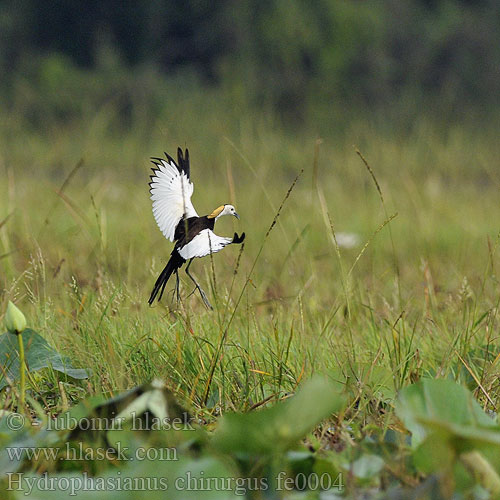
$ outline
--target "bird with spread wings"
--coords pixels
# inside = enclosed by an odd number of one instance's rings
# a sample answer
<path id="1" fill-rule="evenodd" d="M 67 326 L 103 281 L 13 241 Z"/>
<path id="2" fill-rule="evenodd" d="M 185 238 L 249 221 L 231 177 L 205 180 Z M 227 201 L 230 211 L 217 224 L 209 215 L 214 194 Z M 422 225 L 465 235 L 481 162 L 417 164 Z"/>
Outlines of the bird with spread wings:
<path id="1" fill-rule="evenodd" d="M 182 148 L 178 148 L 178 163 L 165 152 L 166 159 L 158 158 L 151 158 L 155 166 L 149 182 L 154 217 L 163 235 L 175 245 L 167 264 L 157 279 L 148 302 L 152 304 L 157 296 L 160 301 L 170 276 L 174 273 L 176 277 L 176 294 L 179 301 L 179 278 L 178 271 L 187 260 L 186 273 L 194 283 L 205 305 L 210 309 L 213 309 L 205 293 L 193 276 L 189 272 L 189 268 L 194 258 L 200 258 L 218 252 L 228 245 L 233 243 L 240 244 L 244 241 L 245 233 L 240 236 L 235 232 L 233 238 L 217 236 L 213 231 L 215 223 L 219 218 L 225 215 L 231 215 L 239 219 L 234 207 L 229 204 L 222 205 L 215 209 L 211 214 L 199 217 L 194 208 L 191 199 L 194 187 L 190 177 L 190 168 L 189 153 L 187 148 L 183 154 Z"/>

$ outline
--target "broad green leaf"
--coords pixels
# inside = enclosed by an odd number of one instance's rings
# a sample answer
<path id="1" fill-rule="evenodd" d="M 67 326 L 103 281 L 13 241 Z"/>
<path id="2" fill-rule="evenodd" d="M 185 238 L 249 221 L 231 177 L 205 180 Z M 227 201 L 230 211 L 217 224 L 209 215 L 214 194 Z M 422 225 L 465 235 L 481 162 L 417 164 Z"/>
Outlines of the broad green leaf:
<path id="1" fill-rule="evenodd" d="M 421 443 L 413 453 L 413 460 L 415 465 L 420 471 L 429 474 L 439 470 L 446 466 L 450 466 L 456 458 L 455 452 L 446 440 L 440 439 L 433 435 L 431 435 Z"/>
<path id="2" fill-rule="evenodd" d="M 20 467 L 24 459 L 24 455 L 21 454 L 22 447 L 30 446 L 34 446 L 34 441 L 32 437 L 28 432 L 29 423 L 25 417 L 21 414 L 2 410 L 0 417 L 0 477 L 7 473 L 12 473 L 17 471 Z"/>
<path id="3" fill-rule="evenodd" d="M 360 479 L 369 479 L 375 476 L 380 473 L 383 468 L 385 464 L 384 460 L 377 455 L 369 454 L 364 454 L 352 464 L 351 469 L 352 474 L 356 477 Z"/>
<path id="4" fill-rule="evenodd" d="M 401 391 L 396 407 L 397 414 L 412 433 L 412 443 L 415 448 L 414 457 L 415 464 L 419 470 L 427 473 L 446 470 L 452 470 L 452 466 L 460 463 L 465 466 L 482 485 L 496 497 L 500 494 L 500 427 L 486 415 L 468 390 L 449 380 L 428 380 L 420 382 Z"/>
<path id="5" fill-rule="evenodd" d="M 344 399 L 339 393 L 335 384 L 321 377 L 317 377 L 305 382 L 296 395 L 284 402 L 278 403 L 271 408 L 242 414 L 227 414 L 222 417 L 212 443 L 219 449 L 231 453 L 271 454 L 287 450 L 294 445 L 326 417 L 342 409 L 344 405 Z"/>
<path id="6" fill-rule="evenodd" d="M 480 451 L 484 456 L 499 473 L 500 471 L 500 427 L 478 427 L 453 424 L 448 422 L 422 419 L 422 421 L 428 431 L 428 435 L 415 451 L 416 466 L 421 467 L 423 471 L 436 470 L 435 465 L 450 463 L 436 458 L 446 455 L 449 457 L 459 457 L 463 454 L 470 453 L 474 451 Z M 426 463 L 432 464 L 431 469 L 426 468 Z M 447 446 L 447 451 L 442 448 Z"/>
<path id="7" fill-rule="evenodd" d="M 6 443 L 2 441 L 2 445 L 0 449 L 0 478 L 3 478 L 5 474 L 17 472 L 25 459 L 25 449 L 36 446 L 36 441 L 29 433 L 25 431 L 18 437 Z"/>
<path id="8" fill-rule="evenodd" d="M 30 418 L 18 413 L 2 411 L 0 417 L 0 479 L 5 477 L 5 474 L 13 473 L 19 470 L 24 462 L 28 459 L 26 449 L 41 448 L 61 444 L 57 442 L 57 436 L 53 433 L 43 430 L 36 430 L 32 427 Z"/>
<path id="9" fill-rule="evenodd" d="M 444 422 L 461 426 L 484 427 L 496 427 L 495 422 L 487 416 L 469 391 L 451 380 L 441 379 L 423 379 L 417 383 L 407 387 L 400 391 L 396 404 L 396 414 L 403 422 L 406 427 L 412 434 L 412 447 L 417 447 L 425 438 L 428 432 L 424 421 Z"/>
<path id="10" fill-rule="evenodd" d="M 84 369 L 75 369 L 68 358 L 62 356 L 52 347 L 48 344 L 46 340 L 37 333 L 30 329 L 25 329 L 22 335 L 25 352 L 25 360 L 29 371 L 32 372 L 51 367 L 55 370 L 63 373 L 73 378 L 80 379 L 88 378 L 88 372 Z M 17 336 L 7 332 L 0 336 L 0 364 L 4 369 L 8 377 L 13 381 L 19 379 L 19 367 L 18 340 Z M 0 384 L 0 389 L 9 384 L 3 375 Z"/>

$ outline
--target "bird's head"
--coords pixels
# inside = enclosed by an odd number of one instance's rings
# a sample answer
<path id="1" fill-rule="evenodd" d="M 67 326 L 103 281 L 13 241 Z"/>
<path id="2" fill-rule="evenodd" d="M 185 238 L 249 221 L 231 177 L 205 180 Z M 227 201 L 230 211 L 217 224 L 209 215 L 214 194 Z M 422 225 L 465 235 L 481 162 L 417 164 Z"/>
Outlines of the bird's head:
<path id="1" fill-rule="evenodd" d="M 217 219 L 225 215 L 231 215 L 237 218 L 238 219 L 240 219 L 240 217 L 237 213 L 233 205 L 227 204 L 226 204 L 219 207 L 212 212 L 208 217 L 209 218 L 213 218 Z"/>

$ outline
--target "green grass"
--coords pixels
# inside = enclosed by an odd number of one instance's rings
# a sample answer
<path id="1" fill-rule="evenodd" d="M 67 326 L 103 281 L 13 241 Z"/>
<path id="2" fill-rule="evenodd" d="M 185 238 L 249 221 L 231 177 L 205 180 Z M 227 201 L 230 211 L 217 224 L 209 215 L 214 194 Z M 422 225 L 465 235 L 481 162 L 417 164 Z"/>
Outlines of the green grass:
<path id="1" fill-rule="evenodd" d="M 500 150 L 494 131 L 453 124 L 445 129 L 422 117 L 411 130 L 400 131 L 370 123 L 368 118 L 347 123 L 342 133 L 323 131 L 321 145 L 312 131 L 288 132 L 270 117 L 225 115 L 214 105 L 198 117 L 196 97 L 184 114 L 175 102 L 152 126 L 140 117 L 127 128 L 118 125 L 119 110 L 109 105 L 87 119 L 49 122 L 44 130 L 30 129 L 27 121 L 7 112 L 0 120 L 0 222 L 0 261 L 1 311 L 11 299 L 25 312 L 29 324 L 78 367 L 91 369 L 89 381 L 67 383 L 64 396 L 53 373 L 37 379 L 31 394 L 48 413 L 59 414 L 68 397 L 70 405 L 92 394 L 112 395 L 160 376 L 182 401 L 209 422 L 223 413 L 273 404 L 315 373 L 325 373 L 341 383 L 350 401 L 338 421 L 353 428 L 354 441 L 374 426 L 382 431 L 399 426 L 393 412 L 396 391 L 424 377 L 451 378 L 472 390 L 484 409 L 496 410 L 499 403 L 497 314 L 499 301 L 497 237 L 500 217 L 498 161 Z M 215 311 L 207 312 L 196 293 L 187 299 L 191 286 L 182 271 L 182 304 L 177 310 L 170 294 L 150 309 L 147 302 L 152 286 L 172 250 L 153 222 L 148 191 L 149 157 L 176 150 L 176 146 L 189 146 L 195 187 L 193 203 L 202 214 L 227 201 L 235 204 L 242 221 L 222 219 L 217 226 L 218 235 L 246 231 L 245 247 L 230 247 L 213 257 L 197 261 L 191 268 L 209 292 Z M 336 248 L 333 233 L 356 232 L 361 243 L 354 249 Z M 361 150 L 381 188 L 384 204 L 369 172 L 355 150 Z M 414 472 L 401 471 L 402 484 L 416 484 Z M 15 408 L 15 401 L 4 395 L 4 408 Z M 303 173 L 287 199 L 287 192 L 302 168 Z"/>

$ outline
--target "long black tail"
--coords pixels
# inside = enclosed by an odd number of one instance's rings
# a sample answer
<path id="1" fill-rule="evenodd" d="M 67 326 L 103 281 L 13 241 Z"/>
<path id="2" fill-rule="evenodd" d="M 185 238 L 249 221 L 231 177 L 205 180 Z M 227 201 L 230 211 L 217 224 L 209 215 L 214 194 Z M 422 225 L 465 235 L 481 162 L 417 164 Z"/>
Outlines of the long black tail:
<path id="1" fill-rule="evenodd" d="M 171 275 L 185 263 L 185 260 L 180 256 L 178 252 L 174 249 L 168 262 L 156 281 L 150 297 L 148 302 L 151 306 L 159 292 L 158 302 L 160 301 L 167 283 Z"/>

